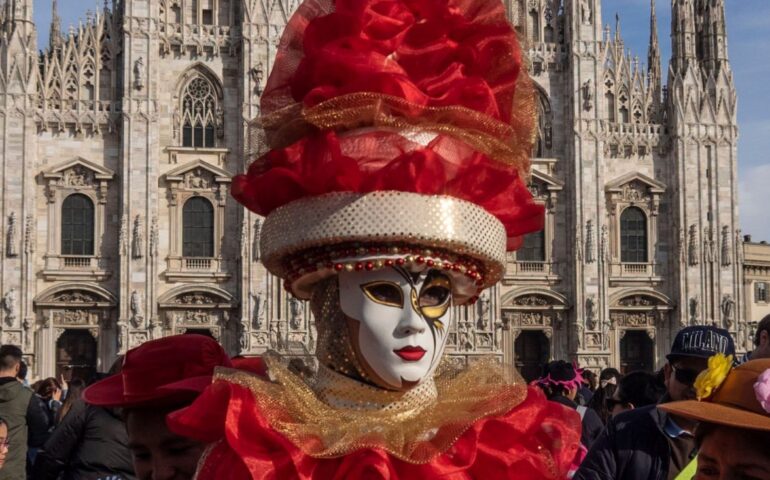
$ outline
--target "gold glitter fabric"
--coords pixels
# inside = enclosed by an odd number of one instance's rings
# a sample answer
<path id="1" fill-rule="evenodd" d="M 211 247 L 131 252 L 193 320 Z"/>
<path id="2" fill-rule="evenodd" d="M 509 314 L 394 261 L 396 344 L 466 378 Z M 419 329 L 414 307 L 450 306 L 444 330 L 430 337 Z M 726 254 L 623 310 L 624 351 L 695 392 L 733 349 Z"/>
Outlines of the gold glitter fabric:
<path id="1" fill-rule="evenodd" d="M 310 456 L 317 458 L 331 458 L 368 448 L 382 449 L 404 461 L 417 464 L 426 463 L 447 450 L 477 419 L 506 413 L 526 399 L 527 387 L 513 372 L 508 371 L 493 359 L 479 360 L 461 372 L 444 363 L 439 369 L 433 383 L 412 392 L 401 393 L 380 389 L 327 370 L 310 384 L 289 370 L 274 356 L 268 354 L 265 358 L 273 383 L 245 372 L 233 370 L 220 370 L 215 377 L 215 381 L 222 380 L 248 388 L 253 394 L 258 407 L 273 428 Z"/>

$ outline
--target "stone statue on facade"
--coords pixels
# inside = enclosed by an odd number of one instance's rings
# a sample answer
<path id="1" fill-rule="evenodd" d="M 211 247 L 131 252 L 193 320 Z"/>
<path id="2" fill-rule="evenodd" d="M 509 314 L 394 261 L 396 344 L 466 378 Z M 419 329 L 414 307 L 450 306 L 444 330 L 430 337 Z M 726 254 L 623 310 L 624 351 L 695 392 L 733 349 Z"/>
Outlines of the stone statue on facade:
<path id="1" fill-rule="evenodd" d="M 8 225 L 6 235 L 6 257 L 14 257 L 18 256 L 18 249 L 17 245 L 18 239 L 18 222 L 17 217 L 15 212 L 11 212 L 8 219 Z"/>
<path id="2" fill-rule="evenodd" d="M 304 310 L 304 306 L 302 301 L 293 296 L 289 298 L 289 302 L 290 324 L 291 328 L 295 330 L 300 328 L 302 324 Z"/>
<path id="3" fill-rule="evenodd" d="M 3 297 L 3 308 L 6 314 L 5 319 L 6 323 L 9 327 L 14 325 L 18 314 L 17 295 L 15 288 L 11 288 Z"/>
<path id="4" fill-rule="evenodd" d="M 140 92 L 144 87 L 145 69 L 143 57 L 139 57 L 134 63 L 133 71 L 134 79 L 134 88 Z"/>
<path id="5" fill-rule="evenodd" d="M 689 302 L 689 306 L 690 322 L 691 325 L 695 325 L 699 324 L 699 301 L 697 297 L 692 297 Z"/>
<path id="6" fill-rule="evenodd" d="M 262 226 L 262 221 L 259 217 L 254 221 L 253 236 L 252 254 L 254 262 L 260 260 L 260 238 Z"/>
<path id="7" fill-rule="evenodd" d="M 580 0 L 580 10 L 581 20 L 583 24 L 588 25 L 593 25 L 593 13 L 591 5 L 589 0 Z"/>
<path id="8" fill-rule="evenodd" d="M 585 111 L 590 111 L 593 107 L 593 99 L 592 82 L 590 78 L 583 83 L 581 88 L 582 92 L 583 100 L 583 107 Z"/>
<path id="9" fill-rule="evenodd" d="M 477 312 L 477 328 L 481 330 L 486 330 L 488 323 L 490 315 L 490 307 L 491 301 L 490 297 L 489 290 L 485 290 L 479 297 L 476 306 Z"/>
<path id="10" fill-rule="evenodd" d="M 689 266 L 695 266 L 699 264 L 699 251 L 698 230 L 696 225 L 692 224 L 689 229 L 689 241 L 688 248 Z"/>
<path id="11" fill-rule="evenodd" d="M 590 330 L 596 330 L 597 325 L 596 312 L 596 307 L 594 298 L 591 296 L 585 299 L 585 306 L 586 324 Z"/>
<path id="12" fill-rule="evenodd" d="M 117 349 L 119 353 L 123 353 L 125 348 L 127 344 L 128 326 L 126 322 L 122 320 L 119 320 L 116 325 L 116 333 Z"/>
<path id="13" fill-rule="evenodd" d="M 732 257 L 730 245 L 730 232 L 728 226 L 722 226 L 721 251 L 721 265 L 726 267 L 732 265 Z"/>
<path id="14" fill-rule="evenodd" d="M 728 294 L 723 296 L 721 304 L 721 308 L 724 324 L 728 330 L 733 328 L 734 321 L 733 319 L 735 307 L 735 301 L 733 300 L 731 295 Z"/>
<path id="15" fill-rule="evenodd" d="M 35 219 L 33 215 L 28 215 L 26 219 L 25 231 L 24 244 L 25 253 L 29 254 L 34 253 L 35 247 Z"/>
<path id="16" fill-rule="evenodd" d="M 265 310 L 265 306 L 264 293 L 260 292 L 256 292 L 251 294 L 252 304 L 252 325 L 255 330 L 259 330 L 262 328 Z"/>
<path id="17" fill-rule="evenodd" d="M 144 230 L 142 222 L 140 215 L 136 215 L 134 223 L 132 245 L 132 258 L 137 259 L 143 258 L 144 250 Z"/>
<path id="18" fill-rule="evenodd" d="M 141 302 L 141 296 L 137 290 L 133 290 L 130 297 L 130 301 L 131 321 L 134 328 L 139 328 L 143 321 L 143 314 Z"/>
<path id="19" fill-rule="evenodd" d="M 154 215 L 152 218 L 149 237 L 149 250 L 151 256 L 156 257 L 158 254 L 159 239 L 158 222 L 157 216 Z"/>
<path id="20" fill-rule="evenodd" d="M 710 227 L 704 227 L 703 241 L 704 249 L 704 263 L 713 263 L 717 260 L 715 246 L 712 234 L 712 231 Z"/>

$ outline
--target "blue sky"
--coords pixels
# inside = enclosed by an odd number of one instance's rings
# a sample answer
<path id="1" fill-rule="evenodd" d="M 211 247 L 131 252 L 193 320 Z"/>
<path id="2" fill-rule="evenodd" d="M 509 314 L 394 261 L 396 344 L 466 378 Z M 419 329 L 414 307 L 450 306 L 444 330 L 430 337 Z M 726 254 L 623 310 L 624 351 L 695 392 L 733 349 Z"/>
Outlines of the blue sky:
<path id="1" fill-rule="evenodd" d="M 755 240 L 770 240 L 770 222 L 767 217 L 767 207 L 770 203 L 770 107 L 770 95 L 766 86 L 770 81 L 770 62 L 761 60 L 768 57 L 770 50 L 770 0 L 728 0 L 726 13 L 728 23 L 729 53 L 739 95 L 739 123 L 741 139 L 739 145 L 739 192 L 740 218 L 744 233 L 751 233 Z M 610 23 L 614 29 L 616 13 L 620 15 L 622 35 L 629 50 L 645 62 L 649 35 L 649 0 L 603 0 L 602 5 L 604 23 Z M 65 33 L 70 24 L 76 24 L 79 19 L 85 18 L 85 11 L 103 8 L 103 0 L 59 0 L 59 10 Z M 670 0 L 658 0 L 659 33 L 666 67 L 670 49 Z M 34 0 L 35 18 L 40 34 L 40 46 L 46 45 L 51 15 L 51 0 Z"/>

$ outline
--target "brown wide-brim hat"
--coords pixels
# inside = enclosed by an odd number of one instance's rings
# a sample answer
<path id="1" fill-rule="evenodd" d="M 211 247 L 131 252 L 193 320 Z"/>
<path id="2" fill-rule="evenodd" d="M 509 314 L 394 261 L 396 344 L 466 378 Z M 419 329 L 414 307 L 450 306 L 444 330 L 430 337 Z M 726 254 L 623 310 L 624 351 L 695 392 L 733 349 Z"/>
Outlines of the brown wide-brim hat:
<path id="1" fill-rule="evenodd" d="M 660 409 L 669 413 L 698 421 L 739 428 L 755 430 L 770 431 L 770 413 L 764 410 L 756 396 L 754 386 L 761 374 L 770 369 L 770 359 L 760 359 L 751 361 L 731 370 L 724 382 L 710 400 L 704 401 L 691 400 L 664 404 L 659 406 Z"/>

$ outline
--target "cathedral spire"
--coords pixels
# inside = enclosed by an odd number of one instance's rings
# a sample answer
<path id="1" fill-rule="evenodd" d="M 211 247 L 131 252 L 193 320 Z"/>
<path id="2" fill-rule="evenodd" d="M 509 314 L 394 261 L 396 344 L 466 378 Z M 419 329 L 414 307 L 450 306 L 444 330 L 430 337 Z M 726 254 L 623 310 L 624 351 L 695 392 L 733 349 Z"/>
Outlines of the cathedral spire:
<path id="1" fill-rule="evenodd" d="M 695 11 L 693 0 L 672 0 L 672 23 L 671 27 L 672 49 L 672 56 L 671 60 L 672 70 L 684 74 L 690 64 L 696 61 L 697 57 L 696 50 L 696 40 Z"/>
<path id="2" fill-rule="evenodd" d="M 651 0 L 650 9 L 651 7 L 650 20 L 650 38 L 648 50 L 648 75 L 649 87 L 652 97 L 652 101 L 653 111 L 657 113 L 660 107 L 662 82 L 661 67 L 661 60 L 658 31 L 655 0 Z"/>
<path id="3" fill-rule="evenodd" d="M 58 13 L 58 0 L 52 0 L 52 18 L 51 22 L 49 40 L 50 50 L 53 51 L 59 47 L 62 43 L 61 24 L 61 19 Z"/>
<path id="4" fill-rule="evenodd" d="M 699 44 L 702 45 L 702 62 L 704 70 L 708 73 L 715 73 L 722 67 L 727 65 L 728 60 L 727 47 L 727 42 L 724 0 L 704 0 L 698 9 L 699 23 L 703 27 L 699 33 Z"/>

